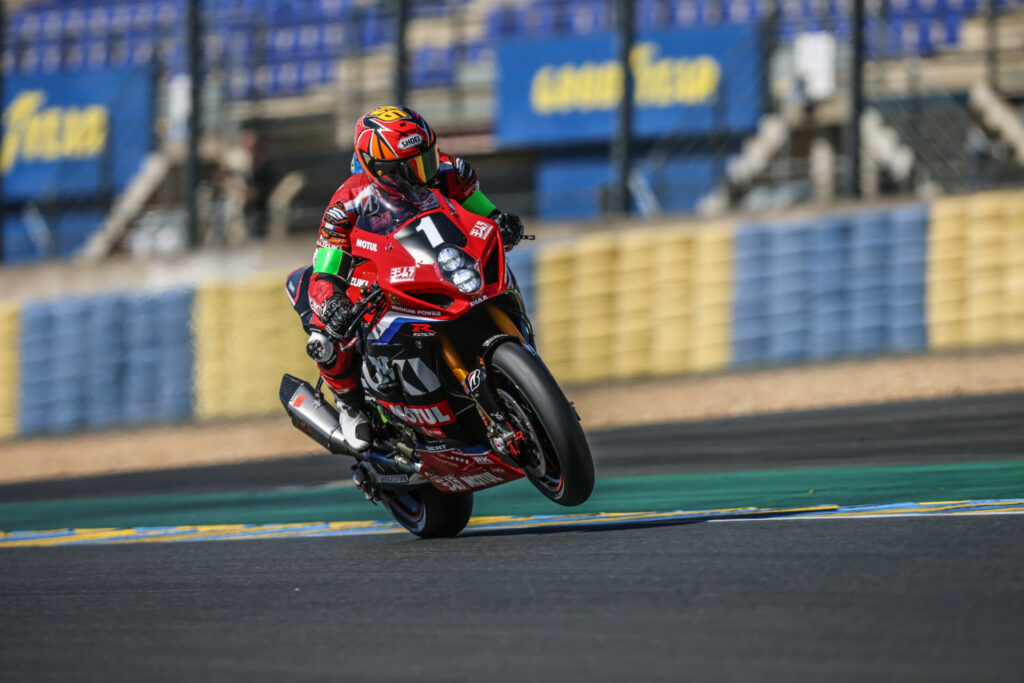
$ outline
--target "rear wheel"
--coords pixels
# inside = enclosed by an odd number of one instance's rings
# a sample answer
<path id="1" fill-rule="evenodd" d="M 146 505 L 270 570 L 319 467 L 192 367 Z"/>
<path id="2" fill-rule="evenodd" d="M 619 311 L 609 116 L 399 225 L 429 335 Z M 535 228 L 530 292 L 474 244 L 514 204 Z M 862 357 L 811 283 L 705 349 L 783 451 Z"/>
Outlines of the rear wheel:
<path id="1" fill-rule="evenodd" d="M 591 495 L 594 483 L 594 470 L 589 446 L 573 407 L 565 397 L 557 383 L 541 362 L 516 342 L 506 342 L 497 347 L 492 355 L 490 379 L 495 398 L 506 413 L 510 424 L 526 437 L 517 458 L 532 484 L 553 502 L 568 506 L 580 505 Z"/>
<path id="2" fill-rule="evenodd" d="M 425 486 L 420 488 L 400 491 L 390 500 L 383 503 L 396 520 L 410 532 L 423 538 L 451 537 L 463 530 L 471 516 L 473 505 L 473 492 L 451 494 L 442 492 L 431 486 Z"/>

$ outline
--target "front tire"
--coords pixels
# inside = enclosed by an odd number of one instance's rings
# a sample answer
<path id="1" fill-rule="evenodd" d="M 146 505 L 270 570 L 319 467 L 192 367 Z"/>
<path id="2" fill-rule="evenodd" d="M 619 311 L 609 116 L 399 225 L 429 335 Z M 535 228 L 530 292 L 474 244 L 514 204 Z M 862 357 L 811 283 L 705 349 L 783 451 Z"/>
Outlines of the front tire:
<path id="1" fill-rule="evenodd" d="M 541 361 L 516 342 L 506 342 L 497 347 L 492 356 L 490 377 L 492 390 L 499 403 L 508 414 L 510 424 L 527 436 L 527 444 L 520 458 L 527 476 L 533 485 L 552 501 L 565 506 L 579 505 L 588 499 L 594 487 L 594 472 L 592 458 L 587 440 L 574 410 L 556 382 Z"/>
<path id="2" fill-rule="evenodd" d="M 396 520 L 410 532 L 422 538 L 453 537 L 464 529 L 471 516 L 473 505 L 473 492 L 459 493 L 444 493 L 431 486 L 425 486 L 420 488 L 400 491 L 389 501 L 384 501 L 384 505 Z"/>

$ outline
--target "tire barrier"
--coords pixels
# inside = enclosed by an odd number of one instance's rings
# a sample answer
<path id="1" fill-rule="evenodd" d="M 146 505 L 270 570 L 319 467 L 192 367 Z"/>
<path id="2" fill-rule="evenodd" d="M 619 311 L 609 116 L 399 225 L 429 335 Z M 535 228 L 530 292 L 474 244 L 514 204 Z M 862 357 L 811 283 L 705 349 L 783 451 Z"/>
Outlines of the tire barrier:
<path id="1" fill-rule="evenodd" d="M 740 367 L 827 360 L 841 357 L 924 350 L 927 346 L 924 306 L 928 214 L 925 205 L 910 205 L 892 209 L 823 216 L 811 221 L 743 225 L 736 236 L 736 295 L 733 304 L 733 365 Z"/>
<path id="2" fill-rule="evenodd" d="M 580 383 L 807 362 L 825 362 L 840 358 L 1024 343 L 1024 192 L 1000 192 L 784 221 L 713 224 L 595 234 L 511 252 L 508 259 L 537 328 L 538 344 L 547 365 L 561 382 Z M 133 294 L 113 293 L 0 308 L 0 438 L 188 420 L 211 420 L 271 414 L 279 410 L 277 390 L 282 373 L 316 377 L 315 365 L 304 355 L 305 337 L 284 292 L 284 272 L 232 282 Z"/>
<path id="3" fill-rule="evenodd" d="M 299 376 L 316 377 L 315 365 L 305 353 L 306 338 L 299 319 L 288 301 L 284 287 L 286 272 L 272 275 L 262 275 L 231 283 L 213 283 L 200 287 L 196 294 L 193 322 L 195 353 L 195 368 L 193 376 L 196 397 L 195 416 L 201 420 L 237 418 L 280 411 L 278 392 L 282 374 L 287 373 Z"/>
<path id="4" fill-rule="evenodd" d="M 938 199 L 933 204 L 928 253 L 927 288 L 927 320 L 933 348 L 950 349 L 1024 343 L 1024 192 L 995 192 L 963 197 Z"/>
<path id="5" fill-rule="evenodd" d="M 192 416 L 192 338 L 189 330 L 193 292 L 189 287 L 165 291 L 129 295 L 116 293 L 31 304 L 21 311 L 18 338 L 18 433 L 22 435 L 64 434 L 84 429 L 100 429 L 118 426 L 182 421 Z"/>
<path id="6" fill-rule="evenodd" d="M 19 309 L 12 305 L 0 306 L 0 440 L 11 437 L 18 433 L 17 411 L 18 401 L 19 351 L 19 336 L 20 320 Z"/>
<path id="7" fill-rule="evenodd" d="M 613 378 L 625 378 L 723 368 L 730 358 L 730 306 L 732 298 L 732 225 L 718 224 L 697 230 L 687 228 L 587 235 L 575 242 L 548 246 L 538 250 L 535 282 L 537 306 L 534 310 L 541 354 L 554 375 L 561 381 L 582 383 Z"/>

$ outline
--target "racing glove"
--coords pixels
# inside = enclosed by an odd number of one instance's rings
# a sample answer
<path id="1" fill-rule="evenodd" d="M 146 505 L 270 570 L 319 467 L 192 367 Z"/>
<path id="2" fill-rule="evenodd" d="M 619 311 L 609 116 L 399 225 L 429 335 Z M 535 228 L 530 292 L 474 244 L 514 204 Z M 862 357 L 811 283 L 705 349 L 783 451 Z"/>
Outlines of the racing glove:
<path id="1" fill-rule="evenodd" d="M 497 224 L 505 251 L 511 250 L 514 247 L 523 239 L 525 231 L 524 225 L 518 215 L 510 212 L 499 212 L 493 218 Z"/>
<path id="2" fill-rule="evenodd" d="M 342 340 L 348 328 L 354 320 L 354 306 L 346 297 L 332 296 L 325 303 L 320 319 L 329 337 L 336 340 Z"/>

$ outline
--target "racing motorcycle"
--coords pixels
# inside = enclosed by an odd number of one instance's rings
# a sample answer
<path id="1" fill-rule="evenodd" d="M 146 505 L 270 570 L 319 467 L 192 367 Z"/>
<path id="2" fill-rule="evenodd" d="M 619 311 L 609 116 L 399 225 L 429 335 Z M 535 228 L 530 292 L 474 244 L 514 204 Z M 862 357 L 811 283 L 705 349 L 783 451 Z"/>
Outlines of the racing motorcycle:
<path id="1" fill-rule="evenodd" d="M 294 425 L 331 452 L 354 457 L 353 479 L 370 501 L 381 503 L 402 526 L 422 538 L 453 536 L 463 530 L 472 513 L 474 492 L 525 477 L 547 498 L 566 507 L 582 504 L 591 494 L 594 483 L 592 456 L 578 416 L 535 350 L 534 333 L 515 279 L 507 264 L 497 223 L 469 212 L 432 189 L 419 201 L 407 202 L 370 195 L 351 234 L 353 268 L 348 291 L 356 317 L 339 343 L 359 351 L 367 414 L 375 434 L 371 448 L 361 453 L 350 452 L 342 442 L 336 409 L 326 401 L 320 387 L 286 374 L 281 381 L 280 398 Z M 289 276 L 288 293 L 308 332 L 312 314 L 308 301 L 309 266 Z"/>

